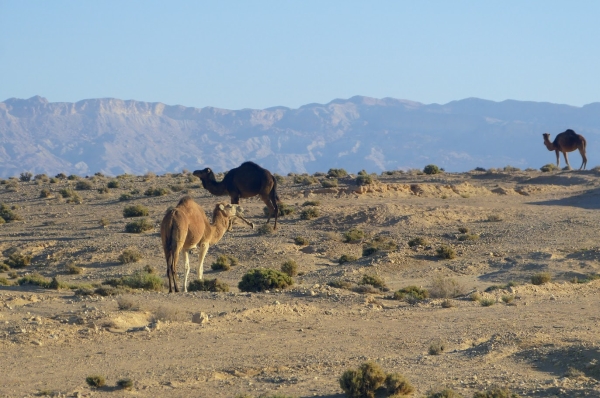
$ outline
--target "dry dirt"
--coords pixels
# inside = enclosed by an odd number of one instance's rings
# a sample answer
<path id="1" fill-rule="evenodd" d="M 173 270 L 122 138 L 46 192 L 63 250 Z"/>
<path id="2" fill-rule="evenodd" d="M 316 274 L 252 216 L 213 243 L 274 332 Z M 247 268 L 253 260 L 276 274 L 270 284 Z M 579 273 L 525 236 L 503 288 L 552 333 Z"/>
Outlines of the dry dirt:
<path id="1" fill-rule="evenodd" d="M 344 397 L 337 380 L 344 371 L 372 359 L 387 371 L 405 374 L 419 398 L 432 388 L 449 387 L 467 397 L 490 386 L 504 386 L 525 397 L 600 397 L 599 282 L 573 283 L 600 272 L 600 181 L 596 172 L 477 172 L 428 176 L 412 174 L 382 175 L 372 188 L 359 188 L 346 178 L 334 189 L 294 185 L 289 177 L 278 189 L 283 202 L 297 209 L 293 214 L 280 218 L 277 233 L 263 236 L 239 223 L 208 251 L 204 277 L 221 279 L 232 287 L 229 293 L 198 292 L 173 294 L 139 290 L 117 296 L 77 295 L 73 289 L 53 290 L 30 285 L 0 287 L 0 395 L 14 397 L 50 394 L 65 396 L 234 397 L 239 394 L 303 397 Z M 9 283 L 33 272 L 71 284 L 95 284 L 151 266 L 162 276 L 166 270 L 157 227 L 166 209 L 186 193 L 193 196 L 207 211 L 223 198 L 213 197 L 187 175 L 124 176 L 119 187 L 103 194 L 96 191 L 114 178 L 94 177 L 93 190 L 76 191 L 83 199 L 83 204 L 68 204 L 57 192 L 76 181 L 11 183 L 0 186 L 0 202 L 16 207 L 23 220 L 0 225 L 0 249 L 6 258 L 12 247 L 34 257 L 30 266 L 0 273 Z M 288 258 L 297 261 L 301 274 L 291 289 L 259 293 L 238 292 L 237 284 L 248 270 L 259 267 L 279 268 Z M 393 292 L 410 284 L 430 288 L 436 278 L 454 279 L 464 287 L 463 295 L 450 300 L 452 307 L 442 308 L 442 299 L 432 298 L 413 304 L 391 299 Z M 133 204 L 147 205 L 155 230 L 140 234 L 124 233 L 123 207 Z M 399 247 L 362 258 L 362 242 L 343 243 L 341 235 L 354 227 L 366 231 L 368 240 L 379 235 Z M 328 286 L 331 281 L 359 282 L 364 274 L 383 277 L 390 291 L 364 294 Z M 240 264 L 227 271 L 215 272 L 209 267 L 220 253 L 235 256 Z M 248 219 L 264 224 L 262 201 L 242 200 Z M 136 248 L 144 255 L 140 262 L 124 265 L 117 258 L 125 248 Z M 300 216 L 305 201 L 320 201 L 318 218 L 303 221 Z M 143 193 L 148 187 L 184 188 L 165 196 L 147 197 Z M 447 261 L 435 256 L 441 244 L 452 246 L 458 257 Z M 95 390 L 86 384 L 87 375 L 104 375 L 107 386 Z M 553 282 L 532 286 L 531 275 L 549 271 Z M 429 346 L 439 338 L 447 348 L 439 355 L 429 355 Z M 480 239 L 460 241 L 459 227 L 466 227 Z M 127 392 L 116 387 L 118 379 L 131 378 L 134 387 Z M 430 245 L 410 248 L 407 242 L 414 237 L 425 237 Z M 489 307 L 469 298 L 474 291 L 493 301 Z M 358 256 L 358 261 L 338 265 L 341 254 Z M 311 245 L 303 247 L 293 244 L 298 235 L 309 239 Z M 484 292 L 490 285 L 505 285 L 514 280 L 516 286 Z M 76 263 L 84 272 L 69 275 L 66 265 Z M 130 202 L 119 201 L 120 194 L 137 190 Z M 52 197 L 40 198 L 41 189 L 50 189 Z M 510 305 L 501 301 L 502 296 L 515 296 Z M 204 316 L 192 323 L 193 315 L 202 312 Z M 132 309 L 118 310 L 123 301 Z"/>

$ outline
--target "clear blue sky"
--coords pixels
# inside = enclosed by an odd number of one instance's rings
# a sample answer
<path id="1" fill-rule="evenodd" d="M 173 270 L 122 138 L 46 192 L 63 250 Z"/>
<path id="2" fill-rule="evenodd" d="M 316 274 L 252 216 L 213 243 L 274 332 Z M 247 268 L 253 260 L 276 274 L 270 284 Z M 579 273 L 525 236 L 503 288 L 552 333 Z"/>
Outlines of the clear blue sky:
<path id="1" fill-rule="evenodd" d="M 296 107 L 312 102 L 323 103 L 356 95 L 407 99 L 425 103 L 444 103 L 473 96 L 498 101 L 509 99 L 553 102 L 579 106 L 600 100 L 600 1 L 322 1 L 113 1 L 48 1 L 0 0 L 0 100 L 42 95 L 52 102 L 104 97 L 153 101 L 197 107 L 212 106 L 233 109 L 281 106 Z"/>

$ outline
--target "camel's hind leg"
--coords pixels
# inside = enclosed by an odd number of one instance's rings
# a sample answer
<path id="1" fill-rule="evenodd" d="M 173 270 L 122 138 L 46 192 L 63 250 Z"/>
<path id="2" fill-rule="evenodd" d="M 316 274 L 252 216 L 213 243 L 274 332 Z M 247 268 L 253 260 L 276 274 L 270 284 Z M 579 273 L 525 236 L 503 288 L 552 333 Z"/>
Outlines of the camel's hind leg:
<path id="1" fill-rule="evenodd" d="M 270 194 L 268 195 L 270 196 L 261 196 L 261 198 L 268 208 L 269 210 L 269 215 L 266 223 L 268 224 L 272 215 L 274 215 L 275 220 L 274 221 L 274 230 L 276 229 L 279 210 L 279 207 L 276 200 L 272 196 L 274 195 Z"/>
<path id="2" fill-rule="evenodd" d="M 171 285 L 171 281 L 173 284 L 174 290 L 177 294 L 179 291 L 177 284 L 177 277 L 176 266 L 178 261 L 179 255 L 178 251 L 172 251 L 167 254 L 167 274 L 169 281 L 169 293 L 173 292 Z"/>
<path id="3" fill-rule="evenodd" d="M 582 162 L 581 166 L 579 170 L 584 170 L 586 169 L 587 161 L 586 152 L 585 147 L 582 147 L 578 149 L 582 157 Z"/>
<path id="4" fill-rule="evenodd" d="M 188 276 L 190 271 L 189 254 L 187 250 L 184 252 L 185 264 L 185 269 L 184 288 L 184 292 L 187 292 L 188 280 Z"/>
<path id="5" fill-rule="evenodd" d="M 567 167 L 568 170 L 571 170 L 571 167 L 568 160 L 568 156 L 566 151 L 564 152 L 563 153 Z"/>

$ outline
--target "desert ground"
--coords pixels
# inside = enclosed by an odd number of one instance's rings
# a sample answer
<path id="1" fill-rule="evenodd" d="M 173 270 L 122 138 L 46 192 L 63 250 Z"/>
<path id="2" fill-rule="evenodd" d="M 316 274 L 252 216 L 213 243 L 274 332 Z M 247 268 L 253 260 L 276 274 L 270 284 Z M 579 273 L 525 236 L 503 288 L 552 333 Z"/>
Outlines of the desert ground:
<path id="1" fill-rule="evenodd" d="M 166 281 L 166 264 L 162 250 L 159 226 L 165 211 L 185 195 L 191 195 L 210 215 L 216 203 L 230 198 L 211 196 L 189 172 L 156 176 L 100 176 L 51 182 L 41 177 L 30 181 L 6 180 L 0 186 L 0 200 L 22 219 L 0 225 L 0 248 L 5 262 L 13 252 L 31 256 L 31 264 L 0 272 L 10 286 L 0 286 L 0 396 L 223 397 L 273 395 L 292 397 L 344 397 L 338 381 L 343 372 L 372 359 L 386 371 L 402 373 L 415 388 L 413 396 L 422 397 L 435 389 L 449 388 L 467 397 L 492 386 L 505 387 L 524 397 L 600 397 L 600 278 L 600 175 L 597 171 L 495 170 L 427 175 L 414 172 L 381 173 L 370 186 L 357 186 L 353 177 L 340 178 L 338 187 L 324 188 L 319 184 L 294 183 L 294 178 L 286 175 L 277 186 L 280 198 L 294 212 L 279 218 L 277 231 L 263 235 L 258 229 L 266 220 L 259 198 L 242 199 L 246 217 L 258 225 L 254 230 L 240 222 L 207 252 L 204 278 L 217 278 L 230 286 L 230 291 L 176 293 L 131 289 L 104 296 L 94 291 L 107 280 L 131 275 L 136 271 L 152 269 Z M 299 264 L 293 287 L 262 292 L 239 292 L 238 283 L 251 268 L 279 268 L 290 259 Z M 442 282 L 454 283 L 456 294 L 406 301 L 392 299 L 395 291 L 411 285 L 432 290 Z M 154 229 L 143 233 L 125 233 L 124 206 L 146 205 Z M 29 283 L 13 284 L 34 273 L 68 284 L 70 288 L 52 289 Z M 210 269 L 220 254 L 237 257 L 238 264 L 223 272 Z M 363 275 L 377 276 L 385 282 L 387 289 L 360 289 Z M 72 202 L 59 193 L 83 180 L 89 182 Z M 118 258 L 125 249 L 135 249 L 143 256 L 139 262 L 122 264 Z M 384 249 L 363 257 L 363 247 L 374 241 L 389 243 Z M 85 382 L 89 375 L 103 375 L 106 386 L 94 389 Z M 435 251 L 444 244 L 456 252 L 454 259 L 439 258 Z M 345 242 L 342 234 L 356 228 L 364 232 L 364 238 Z M 547 273 L 553 279 L 541 285 L 532 285 L 532 276 Z M 165 196 L 145 196 L 148 188 L 171 188 Z M 301 212 L 310 207 L 317 209 L 317 217 L 303 220 Z M 118 388 L 117 381 L 128 378 L 133 384 L 129 390 Z M 445 346 L 438 356 L 429 352 L 433 343 Z M 427 243 L 410 247 L 408 241 L 421 236 Z M 190 256 L 195 280 L 198 250 Z M 358 259 L 339 265 L 341 255 L 354 256 Z M 343 281 L 349 288 L 330 287 L 328 283 Z M 183 260 L 179 260 L 179 284 L 183 283 Z M 308 245 L 295 244 L 296 237 L 306 238 Z M 118 181 L 118 188 L 106 188 L 110 181 Z M 469 229 L 465 241 L 459 228 Z"/>

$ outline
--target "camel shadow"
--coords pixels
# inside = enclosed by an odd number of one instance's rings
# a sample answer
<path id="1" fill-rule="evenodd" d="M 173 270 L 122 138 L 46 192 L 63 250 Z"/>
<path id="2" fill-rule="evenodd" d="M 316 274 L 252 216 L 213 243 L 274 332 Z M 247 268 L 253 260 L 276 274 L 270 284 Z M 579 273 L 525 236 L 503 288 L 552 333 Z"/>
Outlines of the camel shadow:
<path id="1" fill-rule="evenodd" d="M 513 356 L 519 361 L 532 363 L 530 364 L 538 370 L 552 375 L 557 378 L 565 376 L 576 379 L 579 376 L 585 376 L 596 380 L 600 380 L 600 348 L 586 346 L 582 344 L 575 344 L 567 347 L 556 347 L 552 345 L 548 345 L 540 347 L 535 347 L 518 352 Z"/>
<path id="2" fill-rule="evenodd" d="M 538 202 L 529 202 L 527 203 L 533 205 L 556 206 L 563 206 L 576 207 L 584 209 L 589 209 L 591 210 L 600 209 L 600 189 L 595 189 L 584 192 L 580 194 L 565 198 Z"/>

